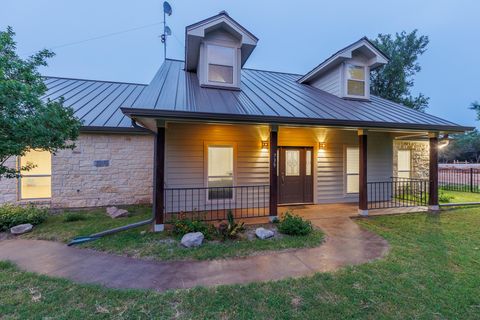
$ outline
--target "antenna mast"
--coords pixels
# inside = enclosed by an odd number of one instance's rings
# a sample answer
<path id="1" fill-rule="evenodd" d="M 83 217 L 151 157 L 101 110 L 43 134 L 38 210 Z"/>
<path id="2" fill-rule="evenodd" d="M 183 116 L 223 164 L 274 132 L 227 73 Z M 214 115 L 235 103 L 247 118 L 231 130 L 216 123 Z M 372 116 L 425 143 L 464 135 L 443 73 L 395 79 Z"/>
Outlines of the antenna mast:
<path id="1" fill-rule="evenodd" d="M 164 28 L 163 33 L 161 36 L 161 42 L 163 43 L 164 47 L 164 59 L 168 58 L 167 57 L 167 36 L 171 36 L 171 30 L 166 24 L 166 15 L 171 16 L 172 12 L 172 9 L 170 5 L 167 1 L 163 1 L 163 26 Z"/>

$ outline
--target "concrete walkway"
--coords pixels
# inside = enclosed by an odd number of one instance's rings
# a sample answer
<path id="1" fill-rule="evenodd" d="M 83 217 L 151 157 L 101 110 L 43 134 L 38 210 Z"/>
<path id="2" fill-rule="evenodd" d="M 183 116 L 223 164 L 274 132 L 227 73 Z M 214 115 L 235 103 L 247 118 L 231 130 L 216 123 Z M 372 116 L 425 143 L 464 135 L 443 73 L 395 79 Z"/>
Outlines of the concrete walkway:
<path id="1" fill-rule="evenodd" d="M 24 270 L 52 276 L 65 278 L 82 283 L 93 283 L 115 288 L 148 288 L 163 291 L 169 289 L 189 288 L 197 286 L 212 286 L 226 284 L 241 284 L 258 281 L 278 280 L 290 277 L 308 276 L 316 272 L 332 271 L 347 265 L 361 264 L 382 257 L 388 250 L 388 243 L 382 238 L 361 228 L 346 216 L 317 218 L 311 215 L 311 222 L 326 232 L 326 241 L 318 248 L 301 249 L 283 252 L 272 252 L 261 255 L 233 259 L 206 261 L 164 262 L 148 261 L 102 253 L 88 249 L 73 248 L 57 242 L 17 239 L 0 241 L 0 260 L 10 260 Z"/>

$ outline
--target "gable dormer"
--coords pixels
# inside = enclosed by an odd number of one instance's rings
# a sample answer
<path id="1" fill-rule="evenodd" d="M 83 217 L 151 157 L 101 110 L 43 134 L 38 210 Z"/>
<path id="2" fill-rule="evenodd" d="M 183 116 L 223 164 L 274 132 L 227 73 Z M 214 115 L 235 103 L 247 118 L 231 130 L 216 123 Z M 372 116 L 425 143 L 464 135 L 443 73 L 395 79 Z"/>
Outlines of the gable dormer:
<path id="1" fill-rule="evenodd" d="M 365 37 L 337 52 L 298 80 L 299 83 L 308 84 L 328 92 L 342 98 L 368 100 L 370 99 L 370 71 L 387 63 L 389 58 L 382 52 L 370 41 Z"/>
<path id="2" fill-rule="evenodd" d="M 186 27 L 186 41 L 185 64 L 186 71 L 192 72 L 196 72 L 201 86 L 218 88 L 237 89 L 240 87 L 240 75 L 241 69 L 254 49 L 258 41 L 256 37 L 234 20 L 223 10 L 217 15 Z"/>

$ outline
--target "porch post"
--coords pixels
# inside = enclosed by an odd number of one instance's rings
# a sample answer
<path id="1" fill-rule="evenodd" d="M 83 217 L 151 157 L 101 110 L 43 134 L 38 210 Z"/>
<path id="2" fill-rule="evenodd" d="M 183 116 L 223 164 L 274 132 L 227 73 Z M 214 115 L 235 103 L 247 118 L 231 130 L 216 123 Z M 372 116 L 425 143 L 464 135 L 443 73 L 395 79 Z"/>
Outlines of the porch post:
<path id="1" fill-rule="evenodd" d="M 429 191 L 428 195 L 429 195 L 428 203 L 429 207 L 429 211 L 439 211 L 438 194 L 438 133 L 430 133 L 429 136 Z"/>
<path id="2" fill-rule="evenodd" d="M 164 188 L 165 178 L 164 180 L 165 172 L 165 123 L 158 121 L 157 124 L 157 133 L 155 136 L 154 159 L 154 179 L 153 202 L 153 209 L 155 218 L 154 227 L 154 232 L 159 232 L 164 231 Z"/>
<path id="3" fill-rule="evenodd" d="M 278 131 L 278 126 L 270 126 L 270 151 L 269 180 L 270 184 L 269 189 L 269 212 L 270 220 L 274 221 L 277 217 L 278 195 L 277 196 L 278 188 L 277 165 Z"/>
<path id="4" fill-rule="evenodd" d="M 359 204 L 358 213 L 361 215 L 368 215 L 368 201 L 367 178 L 367 130 L 358 130 L 359 144 Z"/>

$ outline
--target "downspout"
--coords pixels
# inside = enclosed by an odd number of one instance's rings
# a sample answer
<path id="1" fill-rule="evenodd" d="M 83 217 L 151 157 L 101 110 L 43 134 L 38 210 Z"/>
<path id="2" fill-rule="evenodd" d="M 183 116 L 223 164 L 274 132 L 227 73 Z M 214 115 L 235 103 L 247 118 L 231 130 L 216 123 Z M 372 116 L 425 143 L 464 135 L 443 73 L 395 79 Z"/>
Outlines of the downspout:
<path id="1" fill-rule="evenodd" d="M 107 230 L 87 236 L 82 236 L 76 237 L 69 242 L 68 245 L 69 246 L 80 244 L 87 242 L 96 240 L 102 237 L 124 231 L 150 224 L 155 221 L 154 211 L 152 206 L 152 216 L 150 219 L 138 222 L 123 226 Z M 138 125 L 134 119 L 130 119 L 132 120 L 132 126 L 135 128 L 149 131 L 151 134 L 156 135 L 156 132 Z M 155 206 L 155 199 L 153 199 L 153 206 Z M 155 178 L 155 171 L 153 174 Z M 155 166 L 154 169 L 155 170 Z"/>

